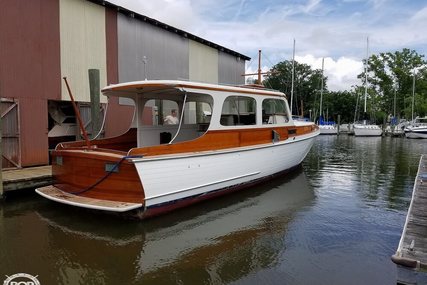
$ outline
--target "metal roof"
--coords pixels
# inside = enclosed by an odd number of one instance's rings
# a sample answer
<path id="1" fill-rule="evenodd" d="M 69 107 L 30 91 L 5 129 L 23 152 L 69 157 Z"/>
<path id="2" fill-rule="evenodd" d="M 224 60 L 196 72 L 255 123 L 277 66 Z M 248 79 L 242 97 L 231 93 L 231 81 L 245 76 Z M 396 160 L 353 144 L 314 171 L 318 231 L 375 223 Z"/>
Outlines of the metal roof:
<path id="1" fill-rule="evenodd" d="M 107 1 L 97 0 L 86 0 L 109 8 L 117 9 L 118 12 L 133 18 L 135 18 L 153 25 L 170 32 L 175 33 L 181 36 L 203 44 L 216 49 L 220 51 L 234 56 L 239 57 L 244 60 L 250 60 L 251 58 L 247 56 L 227 48 L 192 34 L 164 23 L 157 20 L 144 15 L 139 14 L 126 8 L 117 5 Z"/>

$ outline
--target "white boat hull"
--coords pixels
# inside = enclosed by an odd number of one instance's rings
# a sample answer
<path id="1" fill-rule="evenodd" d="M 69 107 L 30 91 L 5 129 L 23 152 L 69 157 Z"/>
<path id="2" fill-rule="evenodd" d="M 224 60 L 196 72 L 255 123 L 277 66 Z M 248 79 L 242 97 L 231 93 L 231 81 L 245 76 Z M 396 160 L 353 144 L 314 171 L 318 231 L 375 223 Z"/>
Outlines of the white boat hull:
<path id="1" fill-rule="evenodd" d="M 382 132 L 381 128 L 377 125 L 359 125 L 355 124 L 353 128 L 355 137 L 356 136 L 381 136 Z"/>
<path id="2" fill-rule="evenodd" d="M 144 187 L 146 208 L 154 207 L 197 196 L 255 181 L 292 168 L 300 164 L 307 154 L 311 147 L 317 132 L 309 135 L 299 137 L 295 139 L 292 137 L 285 141 L 269 145 L 264 145 L 254 148 L 242 148 L 224 151 L 213 151 L 209 153 L 192 154 L 172 157 L 168 156 L 157 158 L 147 158 L 134 161 L 136 168 Z"/>
<path id="3" fill-rule="evenodd" d="M 319 125 L 320 133 L 320 135 L 337 135 L 338 131 L 336 127 L 331 125 Z"/>
<path id="4" fill-rule="evenodd" d="M 405 132 L 405 136 L 408 138 L 415 138 L 426 139 L 427 137 L 427 126 L 422 126 L 418 127 L 409 127 L 404 130 Z"/>

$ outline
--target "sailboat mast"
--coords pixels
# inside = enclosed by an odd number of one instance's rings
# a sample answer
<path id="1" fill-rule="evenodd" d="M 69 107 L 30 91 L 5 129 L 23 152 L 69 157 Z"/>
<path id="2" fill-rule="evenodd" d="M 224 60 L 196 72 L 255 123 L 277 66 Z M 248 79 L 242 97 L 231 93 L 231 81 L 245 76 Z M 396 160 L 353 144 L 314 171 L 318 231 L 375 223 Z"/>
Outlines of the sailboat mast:
<path id="1" fill-rule="evenodd" d="M 394 102 L 393 113 L 393 117 L 396 117 L 396 89 L 394 89 Z"/>
<path id="2" fill-rule="evenodd" d="M 413 73 L 413 77 L 412 94 L 412 101 L 411 116 L 413 122 L 414 120 L 414 109 L 415 93 L 415 69 L 414 69 Z"/>
<path id="3" fill-rule="evenodd" d="M 321 88 L 320 105 L 319 118 L 322 117 L 322 109 L 323 93 L 323 80 L 324 64 L 324 58 L 322 58 L 322 65 L 321 82 Z"/>
<path id="4" fill-rule="evenodd" d="M 367 111 L 367 87 L 368 89 L 367 82 L 368 77 L 367 74 L 367 67 L 369 55 L 369 37 L 367 37 L 367 45 L 366 54 L 365 71 L 365 90 L 364 107 L 364 111 L 365 115 Z"/>
<path id="5" fill-rule="evenodd" d="M 259 85 L 263 84 L 261 82 L 261 50 L 259 50 L 258 63 L 258 83 Z"/>
<path id="6" fill-rule="evenodd" d="M 291 89 L 291 99 L 290 103 L 291 115 L 292 113 L 293 100 L 294 86 L 294 80 L 295 72 L 294 68 L 295 64 L 295 38 L 293 41 L 293 49 L 292 66 L 292 72 Z"/>

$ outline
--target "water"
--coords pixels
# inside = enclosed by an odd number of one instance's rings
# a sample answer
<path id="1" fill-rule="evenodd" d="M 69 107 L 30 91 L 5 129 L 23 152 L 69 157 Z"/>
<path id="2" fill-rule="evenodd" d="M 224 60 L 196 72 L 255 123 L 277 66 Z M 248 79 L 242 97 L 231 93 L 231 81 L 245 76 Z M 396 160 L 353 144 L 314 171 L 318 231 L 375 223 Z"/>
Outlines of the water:
<path id="1" fill-rule="evenodd" d="M 409 204 L 420 155 L 427 152 L 427 141 L 396 138 L 360 138 L 344 136 L 337 137 L 318 137 L 302 166 L 290 175 L 276 179 L 257 187 L 181 210 L 165 216 L 142 222 L 115 216 L 106 216 L 64 206 L 42 199 L 35 195 L 10 195 L 0 206 L 0 283 L 9 275 L 21 272 L 36 275 L 41 284 L 280 284 L 396 284 L 396 267 L 390 259 L 398 244 Z"/>

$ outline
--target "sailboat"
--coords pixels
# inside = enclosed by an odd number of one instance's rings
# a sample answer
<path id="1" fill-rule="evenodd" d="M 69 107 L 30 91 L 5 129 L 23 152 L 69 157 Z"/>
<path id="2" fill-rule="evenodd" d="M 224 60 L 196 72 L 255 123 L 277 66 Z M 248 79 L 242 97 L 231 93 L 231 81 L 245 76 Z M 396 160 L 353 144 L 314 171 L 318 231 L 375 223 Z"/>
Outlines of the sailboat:
<path id="1" fill-rule="evenodd" d="M 404 129 L 405 136 L 408 138 L 420 138 L 427 139 L 427 117 L 426 115 L 423 119 L 417 116 L 414 120 L 414 113 L 415 91 L 415 73 L 416 71 L 414 69 L 413 77 L 412 98 L 412 120 L 410 124 Z"/>
<path id="2" fill-rule="evenodd" d="M 368 124 L 367 119 L 366 121 L 367 107 L 367 64 L 369 57 L 369 40 L 367 37 L 367 55 L 365 65 L 365 81 L 364 86 L 365 84 L 364 111 L 364 119 L 362 123 L 360 124 L 354 124 L 353 128 L 355 137 L 356 136 L 381 136 L 382 132 L 382 130 L 378 125 L 372 124 Z"/>
<path id="3" fill-rule="evenodd" d="M 324 58 L 322 58 L 322 67 L 321 86 L 320 106 L 319 127 L 320 131 L 320 135 L 337 135 L 338 131 L 336 126 L 335 124 L 331 124 L 323 119 L 322 112 L 323 92 L 323 80 L 324 62 Z"/>

